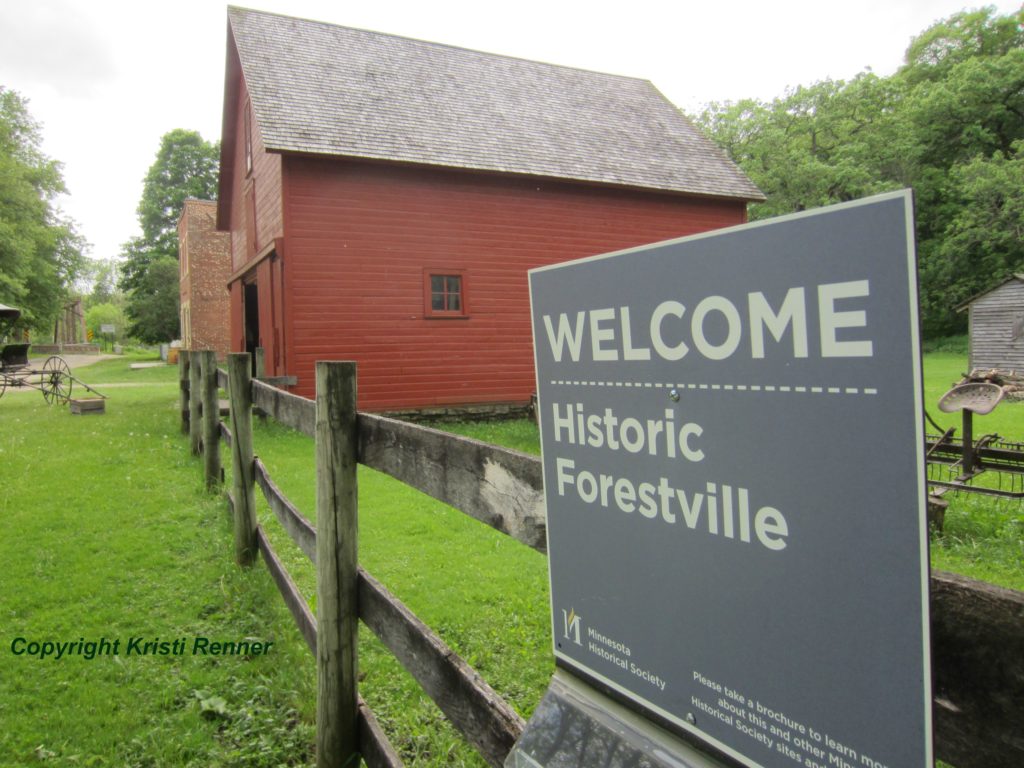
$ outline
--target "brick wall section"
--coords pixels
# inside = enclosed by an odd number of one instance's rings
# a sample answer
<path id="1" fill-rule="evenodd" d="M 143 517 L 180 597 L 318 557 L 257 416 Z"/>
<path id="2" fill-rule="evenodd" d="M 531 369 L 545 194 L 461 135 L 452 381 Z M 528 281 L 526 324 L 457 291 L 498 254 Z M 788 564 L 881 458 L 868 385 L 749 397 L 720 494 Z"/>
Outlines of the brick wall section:
<path id="1" fill-rule="evenodd" d="M 185 348 L 195 350 L 214 349 L 222 361 L 230 350 L 229 294 L 227 286 L 231 268 L 230 234 L 216 231 L 216 202 L 190 199 L 185 201 L 183 212 L 179 224 L 179 252 L 181 275 L 182 340 Z"/>

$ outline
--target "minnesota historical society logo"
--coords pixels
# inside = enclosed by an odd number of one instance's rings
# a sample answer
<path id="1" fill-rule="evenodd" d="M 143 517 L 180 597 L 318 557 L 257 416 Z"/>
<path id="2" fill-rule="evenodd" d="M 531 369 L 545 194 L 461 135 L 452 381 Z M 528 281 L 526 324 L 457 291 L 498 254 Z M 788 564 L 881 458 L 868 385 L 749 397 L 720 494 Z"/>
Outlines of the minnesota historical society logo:
<path id="1" fill-rule="evenodd" d="M 582 646 L 580 630 L 581 618 L 572 608 L 568 611 L 562 608 L 563 618 L 563 635 L 565 639 L 572 640 L 576 644 Z"/>

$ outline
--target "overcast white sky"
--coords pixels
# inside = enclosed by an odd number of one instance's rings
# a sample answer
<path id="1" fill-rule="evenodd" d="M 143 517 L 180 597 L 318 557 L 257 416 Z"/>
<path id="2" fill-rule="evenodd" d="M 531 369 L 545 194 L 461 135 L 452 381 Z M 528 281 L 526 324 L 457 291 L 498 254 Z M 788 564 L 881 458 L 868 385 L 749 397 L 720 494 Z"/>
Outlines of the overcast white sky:
<path id="1" fill-rule="evenodd" d="M 938 19 L 976 5 L 954 0 L 773 0 L 701 0 L 509 0 L 489 3 L 478 0 L 376 0 L 356 3 L 321 0 L 237 0 L 237 5 L 513 56 L 649 79 L 675 104 L 694 113 L 706 102 L 780 96 L 787 88 L 828 78 L 849 79 L 867 67 L 884 76 L 897 69 L 910 39 Z M 60 203 L 92 246 L 91 257 L 116 257 L 122 243 L 138 233 L 136 213 L 144 175 L 154 159 L 162 135 L 175 128 L 195 129 L 209 141 L 220 137 L 226 36 L 226 4 L 212 0 L 24 0 L 0 0 L 0 84 L 28 98 L 31 114 L 43 124 L 44 152 L 62 163 L 70 193 Z M 1018 1 L 993 3 L 1003 15 L 1021 7 Z"/>

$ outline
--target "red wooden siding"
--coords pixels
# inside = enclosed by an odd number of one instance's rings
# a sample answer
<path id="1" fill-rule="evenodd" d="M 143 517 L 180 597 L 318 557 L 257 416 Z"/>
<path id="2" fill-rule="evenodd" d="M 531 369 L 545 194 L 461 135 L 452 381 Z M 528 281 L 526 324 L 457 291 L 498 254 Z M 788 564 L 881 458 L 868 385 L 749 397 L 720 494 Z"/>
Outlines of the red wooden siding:
<path id="1" fill-rule="evenodd" d="M 253 170 L 251 174 L 246 173 L 245 111 L 249 108 L 244 82 L 239 90 L 235 124 L 233 130 L 236 137 L 233 164 L 234 171 L 231 194 L 232 274 L 236 273 L 247 265 L 278 237 L 282 235 L 283 224 L 281 201 L 282 179 L 282 159 L 280 155 L 266 153 L 256 120 L 252 121 Z"/>
<path id="2" fill-rule="evenodd" d="M 285 311 L 287 374 L 298 376 L 298 393 L 313 396 L 315 360 L 352 359 L 359 363 L 359 406 L 376 410 L 489 402 L 526 402 L 535 388 L 526 270 L 535 267 L 740 223 L 746 218 L 743 202 L 708 200 L 529 179 L 287 156 L 285 160 Z M 462 274 L 471 305 L 467 318 L 425 318 L 424 313 L 424 268 Z"/>

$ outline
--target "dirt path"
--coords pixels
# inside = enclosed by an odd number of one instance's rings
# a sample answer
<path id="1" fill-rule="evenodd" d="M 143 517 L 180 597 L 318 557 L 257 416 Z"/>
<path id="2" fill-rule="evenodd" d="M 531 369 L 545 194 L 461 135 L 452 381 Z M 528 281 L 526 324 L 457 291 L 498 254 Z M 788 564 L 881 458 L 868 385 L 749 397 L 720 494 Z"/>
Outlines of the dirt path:
<path id="1" fill-rule="evenodd" d="M 121 356 L 109 354 L 89 355 L 75 355 L 60 355 L 67 363 L 72 370 L 87 366 L 93 363 L 108 359 L 116 358 Z M 32 356 L 29 361 L 29 365 L 33 368 L 41 368 L 49 356 Z"/>

